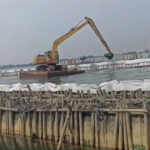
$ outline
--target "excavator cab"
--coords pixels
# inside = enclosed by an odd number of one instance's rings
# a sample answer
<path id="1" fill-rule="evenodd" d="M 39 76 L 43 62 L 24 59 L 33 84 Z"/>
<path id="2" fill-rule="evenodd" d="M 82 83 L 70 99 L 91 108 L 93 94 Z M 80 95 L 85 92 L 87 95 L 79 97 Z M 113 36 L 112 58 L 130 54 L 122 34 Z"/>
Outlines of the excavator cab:
<path id="1" fill-rule="evenodd" d="M 111 60 L 113 57 L 113 53 L 108 53 L 104 54 L 104 57 L 108 59 L 109 60 Z"/>

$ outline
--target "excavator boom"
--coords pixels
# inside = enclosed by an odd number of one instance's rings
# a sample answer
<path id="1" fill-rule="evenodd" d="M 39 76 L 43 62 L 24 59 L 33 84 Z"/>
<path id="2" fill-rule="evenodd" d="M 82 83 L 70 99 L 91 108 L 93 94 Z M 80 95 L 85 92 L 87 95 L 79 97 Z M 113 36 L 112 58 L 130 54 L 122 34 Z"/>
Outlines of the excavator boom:
<path id="1" fill-rule="evenodd" d="M 85 17 L 85 21 L 81 23 L 78 24 L 67 33 L 54 41 L 51 52 L 49 56 L 37 56 L 34 61 L 34 64 L 47 64 L 54 65 L 59 63 L 58 46 L 67 39 L 69 38 L 81 29 L 88 24 L 90 25 L 90 26 L 93 30 L 108 52 L 108 54 L 103 55 L 109 59 L 112 59 L 113 58 L 113 54 L 110 48 L 107 43 L 104 39 L 96 26 L 94 22 L 91 18 Z"/>

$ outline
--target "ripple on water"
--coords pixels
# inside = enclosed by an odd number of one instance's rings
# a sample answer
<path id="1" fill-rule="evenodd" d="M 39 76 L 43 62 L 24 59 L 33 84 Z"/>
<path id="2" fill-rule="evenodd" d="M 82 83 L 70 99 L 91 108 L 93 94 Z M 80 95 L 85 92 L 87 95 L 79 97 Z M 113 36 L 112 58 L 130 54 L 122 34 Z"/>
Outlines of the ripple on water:
<path id="1" fill-rule="evenodd" d="M 150 69 L 148 68 L 138 68 L 136 69 L 129 69 L 111 70 L 103 70 L 95 72 L 87 72 L 83 74 L 79 74 L 70 76 L 54 77 L 53 77 L 49 79 L 44 79 L 24 80 L 20 80 L 19 77 L 4 77 L 0 78 L 0 84 L 9 84 L 20 83 L 24 84 L 35 83 L 43 83 L 50 82 L 58 84 L 65 83 L 84 83 L 91 84 L 95 83 L 96 84 L 100 84 L 100 83 L 109 81 L 114 80 L 137 80 L 150 79 Z"/>

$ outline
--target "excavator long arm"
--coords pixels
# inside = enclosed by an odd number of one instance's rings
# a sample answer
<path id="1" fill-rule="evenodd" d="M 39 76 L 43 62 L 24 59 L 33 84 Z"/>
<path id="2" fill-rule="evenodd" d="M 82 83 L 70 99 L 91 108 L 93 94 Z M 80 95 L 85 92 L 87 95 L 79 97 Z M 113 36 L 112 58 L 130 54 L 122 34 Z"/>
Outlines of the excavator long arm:
<path id="1" fill-rule="evenodd" d="M 113 53 L 112 52 L 106 41 L 104 39 L 96 26 L 94 22 L 91 18 L 85 17 L 85 19 L 86 19 L 88 23 L 91 27 L 97 36 L 104 46 L 109 53 Z"/>
<path id="2" fill-rule="evenodd" d="M 51 55 L 50 57 L 53 59 L 55 59 L 57 57 L 58 51 L 58 46 L 67 39 L 69 38 L 82 28 L 87 25 L 88 22 L 86 21 L 87 22 L 82 23 L 84 24 L 78 25 L 70 30 L 70 31 L 61 37 L 54 41 L 52 48 Z"/>
<path id="3" fill-rule="evenodd" d="M 90 26 L 93 30 L 97 36 L 104 46 L 108 52 L 109 53 L 104 56 L 107 57 L 109 59 L 111 59 L 113 56 L 113 54 L 110 48 L 104 39 L 96 26 L 94 22 L 91 18 L 85 17 L 85 21 L 81 23 L 78 24 L 67 33 L 59 38 L 55 40 L 52 46 L 52 48 L 49 58 L 47 58 L 45 64 L 58 64 L 59 62 L 58 47 L 59 45 L 67 39 L 69 38 L 81 29 L 88 24 L 90 25 Z M 38 60 L 36 60 L 37 63 L 35 64 L 38 64 Z M 40 61 L 39 62 L 40 64 Z"/>
<path id="4" fill-rule="evenodd" d="M 94 22 L 91 18 L 85 17 L 85 22 L 79 24 L 73 28 L 67 33 L 61 37 L 54 41 L 52 48 L 51 54 L 51 58 L 52 60 L 55 59 L 53 60 L 57 59 L 58 50 L 58 46 L 67 39 L 69 38 L 81 29 L 88 24 L 90 25 L 90 26 L 93 30 L 97 36 L 104 46 L 108 52 L 109 54 L 105 56 L 109 59 L 111 59 L 113 56 L 113 54 L 110 48 L 107 43 L 104 39 L 96 26 Z M 59 59 L 57 62 L 58 64 Z"/>

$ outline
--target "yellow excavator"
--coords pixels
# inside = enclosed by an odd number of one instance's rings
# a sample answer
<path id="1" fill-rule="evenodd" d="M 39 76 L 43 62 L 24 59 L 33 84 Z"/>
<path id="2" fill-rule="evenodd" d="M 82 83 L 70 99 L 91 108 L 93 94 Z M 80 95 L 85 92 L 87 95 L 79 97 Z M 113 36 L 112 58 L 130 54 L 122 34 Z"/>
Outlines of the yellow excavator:
<path id="1" fill-rule="evenodd" d="M 44 55 L 40 55 L 36 56 L 34 60 L 34 64 L 40 64 L 37 68 L 37 70 L 44 70 L 48 67 L 43 67 L 44 65 L 51 66 L 50 68 L 49 66 L 50 70 L 60 70 L 61 68 L 62 67 L 57 67 L 59 62 L 58 46 L 67 39 L 69 38 L 77 32 L 88 24 L 90 25 L 90 26 L 93 30 L 97 36 L 100 41 L 101 41 L 103 45 L 106 49 L 108 52 L 108 53 L 104 55 L 107 59 L 111 59 L 113 58 L 113 54 L 110 48 L 104 39 L 96 26 L 94 22 L 91 18 L 87 17 L 85 17 L 84 21 L 81 22 L 74 27 L 68 32 L 59 38 L 54 41 L 52 46 L 52 50 L 50 51 L 45 52 L 45 54 Z"/>

